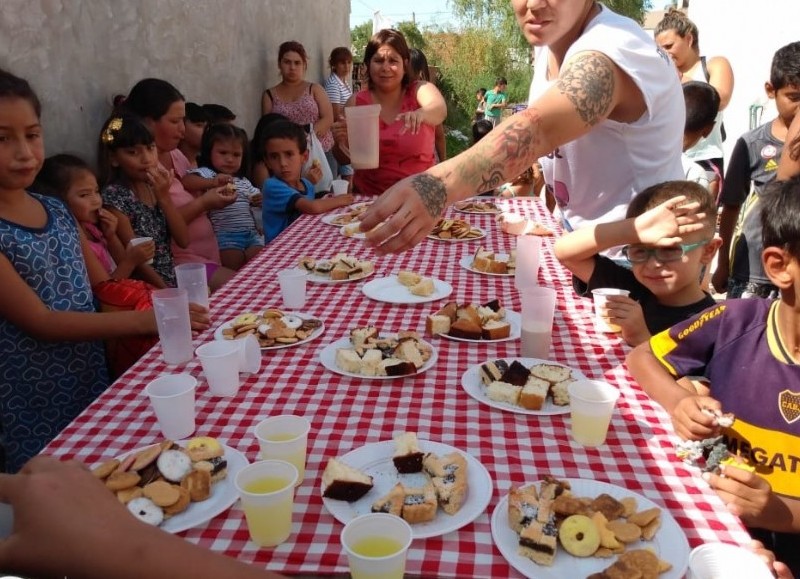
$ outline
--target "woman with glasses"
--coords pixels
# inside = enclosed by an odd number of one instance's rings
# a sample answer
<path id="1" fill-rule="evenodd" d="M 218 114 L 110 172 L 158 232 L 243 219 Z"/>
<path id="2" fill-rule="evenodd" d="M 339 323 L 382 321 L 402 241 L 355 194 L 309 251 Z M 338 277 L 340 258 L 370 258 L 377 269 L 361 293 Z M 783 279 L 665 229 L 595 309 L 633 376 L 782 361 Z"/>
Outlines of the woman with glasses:
<path id="1" fill-rule="evenodd" d="M 623 339 L 631 345 L 638 345 L 657 333 L 715 304 L 713 298 L 700 288 L 702 274 L 716 253 L 721 240 L 714 238 L 716 211 L 713 200 L 705 188 L 695 183 L 686 181 L 671 181 L 650 187 L 635 197 L 629 206 L 624 220 L 582 228 L 563 236 L 555 245 L 556 256 L 574 274 L 576 290 L 582 295 L 591 295 L 591 290 L 602 288 L 615 288 L 629 290 L 629 296 L 609 296 L 605 316 L 612 325 L 620 326 Z M 629 263 L 623 265 L 604 256 L 600 252 L 620 246 Z"/>

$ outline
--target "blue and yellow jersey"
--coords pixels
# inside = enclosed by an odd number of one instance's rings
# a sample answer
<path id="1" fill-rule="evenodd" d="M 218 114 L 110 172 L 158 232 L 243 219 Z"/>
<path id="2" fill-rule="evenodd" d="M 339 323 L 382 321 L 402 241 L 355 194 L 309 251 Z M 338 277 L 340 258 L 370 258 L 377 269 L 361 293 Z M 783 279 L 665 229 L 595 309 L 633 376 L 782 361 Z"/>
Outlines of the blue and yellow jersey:
<path id="1" fill-rule="evenodd" d="M 793 359 L 779 334 L 777 316 L 781 302 L 758 299 L 728 300 L 709 309 L 694 317 L 652 337 L 649 344 L 655 356 L 674 377 L 692 375 L 705 377 L 710 381 L 711 395 L 721 403 L 723 412 L 735 414 L 736 419 L 732 427 L 724 430 L 725 440 L 730 451 L 747 459 L 770 484 L 775 493 L 796 499 L 800 498 L 800 366 Z"/>

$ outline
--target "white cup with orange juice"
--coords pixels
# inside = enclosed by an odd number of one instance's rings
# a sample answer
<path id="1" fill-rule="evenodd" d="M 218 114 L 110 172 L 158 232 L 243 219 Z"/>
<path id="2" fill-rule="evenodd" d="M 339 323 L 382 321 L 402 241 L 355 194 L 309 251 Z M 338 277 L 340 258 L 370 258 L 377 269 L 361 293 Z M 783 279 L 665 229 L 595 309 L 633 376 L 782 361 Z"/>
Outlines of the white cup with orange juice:
<path id="1" fill-rule="evenodd" d="M 606 382 L 594 380 L 579 380 L 568 384 L 571 413 L 571 433 L 574 441 L 586 447 L 596 447 L 604 444 L 609 426 L 616 402 L 620 394 L 618 390 Z"/>
<path id="2" fill-rule="evenodd" d="M 354 518 L 346 524 L 341 534 L 341 542 L 347 554 L 352 579 L 402 579 L 405 571 L 406 554 L 413 537 L 412 530 L 409 524 L 401 518 L 387 513 L 371 513 Z"/>
<path id="3" fill-rule="evenodd" d="M 251 540 L 259 546 L 268 547 L 276 546 L 286 541 L 291 534 L 294 490 L 298 477 L 297 469 L 287 461 L 268 460 L 251 463 L 236 474 L 235 485 L 239 493 L 246 519 Z"/>
<path id="4" fill-rule="evenodd" d="M 282 460 L 293 464 L 299 472 L 297 484 L 301 483 L 304 479 L 308 433 L 310 429 L 310 422 L 302 416 L 288 415 L 280 415 L 265 419 L 255 426 L 255 434 L 260 446 L 260 456 L 262 460 Z"/>

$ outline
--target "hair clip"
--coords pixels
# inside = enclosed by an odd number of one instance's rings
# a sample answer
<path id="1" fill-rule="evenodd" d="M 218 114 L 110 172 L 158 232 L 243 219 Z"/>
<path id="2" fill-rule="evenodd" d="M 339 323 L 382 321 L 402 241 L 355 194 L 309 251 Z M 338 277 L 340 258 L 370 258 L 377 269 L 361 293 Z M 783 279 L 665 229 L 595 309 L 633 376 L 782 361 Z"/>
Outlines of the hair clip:
<path id="1" fill-rule="evenodd" d="M 118 131 L 122 128 L 122 118 L 117 117 L 110 120 L 106 128 L 103 132 L 101 136 L 102 142 L 106 144 L 110 144 L 114 142 L 114 136 L 113 132 Z"/>

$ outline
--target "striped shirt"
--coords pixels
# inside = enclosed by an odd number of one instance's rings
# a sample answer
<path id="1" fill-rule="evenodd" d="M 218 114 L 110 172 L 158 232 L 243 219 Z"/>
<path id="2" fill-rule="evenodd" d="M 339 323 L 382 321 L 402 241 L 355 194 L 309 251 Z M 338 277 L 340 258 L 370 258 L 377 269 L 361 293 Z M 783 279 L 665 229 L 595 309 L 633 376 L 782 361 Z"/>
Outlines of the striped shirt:
<path id="1" fill-rule="evenodd" d="M 234 177 L 233 182 L 236 188 L 237 198 L 233 203 L 221 209 L 209 211 L 208 214 L 215 232 L 235 232 L 256 230 L 256 225 L 251 210 L 250 197 L 261 192 L 247 179 L 239 177 Z M 218 175 L 214 170 L 206 167 L 189 170 L 188 174 L 196 174 L 207 179 L 214 179 Z"/>
<path id="2" fill-rule="evenodd" d="M 345 105 L 345 104 L 353 94 L 351 88 L 334 73 L 332 73 L 325 81 L 324 86 L 327 96 L 332 104 Z"/>

